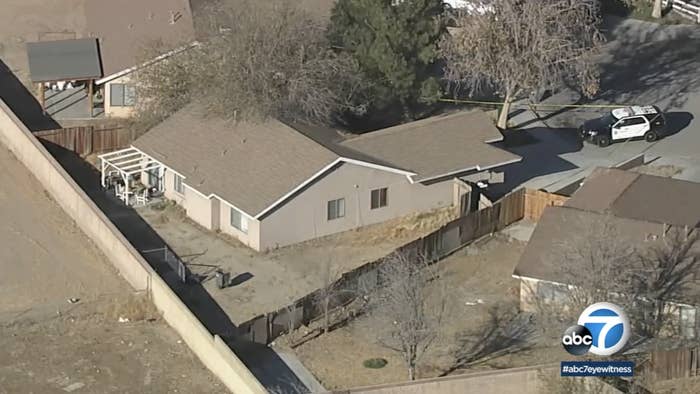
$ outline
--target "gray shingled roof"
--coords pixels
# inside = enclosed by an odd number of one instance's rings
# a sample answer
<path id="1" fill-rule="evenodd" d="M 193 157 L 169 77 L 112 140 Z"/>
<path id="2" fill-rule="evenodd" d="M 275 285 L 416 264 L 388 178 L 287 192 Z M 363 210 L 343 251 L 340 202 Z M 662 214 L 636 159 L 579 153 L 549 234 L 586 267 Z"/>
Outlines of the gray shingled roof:
<path id="1" fill-rule="evenodd" d="M 252 216 L 256 216 L 333 162 L 341 158 L 357 160 L 416 174 L 418 180 L 478 166 L 484 167 L 504 164 L 509 161 L 521 159 L 517 156 L 483 142 L 501 139 L 501 135 L 484 113 L 472 112 L 436 117 L 366 134 L 343 142 L 336 141 L 331 130 L 306 129 L 302 132 L 279 121 L 271 120 L 262 124 L 234 123 L 211 117 L 203 117 L 201 109 L 193 104 L 178 112 L 135 141 L 133 145 L 186 177 L 185 183 L 206 195 L 215 194 Z"/>
<path id="2" fill-rule="evenodd" d="M 483 111 L 470 111 L 432 117 L 365 134 L 342 142 L 341 145 L 391 164 L 397 168 L 401 168 L 418 174 L 415 180 L 420 181 L 468 170 L 488 168 L 522 160 L 519 156 L 486 143 L 501 141 L 503 136 Z"/>
<path id="3" fill-rule="evenodd" d="M 586 178 L 582 185 L 564 205 L 576 208 L 597 212 L 606 211 L 617 217 L 635 219 L 680 226 L 686 226 L 696 227 L 700 225 L 700 183 L 643 174 L 615 169 L 597 168 Z"/>
<path id="4" fill-rule="evenodd" d="M 146 48 L 154 41 L 159 41 L 165 45 L 164 50 L 172 49 L 192 42 L 195 36 L 193 20 L 189 0 L 152 0 L 136 2 L 130 2 L 126 6 L 123 1 L 107 0 L 91 0 L 84 3 L 88 35 L 99 38 L 102 63 L 105 77 L 137 65 L 144 61 L 143 55 Z"/>
<path id="5" fill-rule="evenodd" d="M 276 120 L 271 120 L 261 124 L 238 123 L 202 116 L 202 112 L 196 105 L 190 105 L 172 116 L 135 141 L 133 145 L 186 177 L 185 183 L 205 195 L 216 194 L 251 216 L 255 216 L 338 158 L 336 154 L 309 139 L 290 127 Z"/>
<path id="6" fill-rule="evenodd" d="M 96 38 L 84 38 L 80 39 L 34 42 L 26 44 L 31 80 L 35 82 L 40 82 L 100 78 L 102 73 Z"/>

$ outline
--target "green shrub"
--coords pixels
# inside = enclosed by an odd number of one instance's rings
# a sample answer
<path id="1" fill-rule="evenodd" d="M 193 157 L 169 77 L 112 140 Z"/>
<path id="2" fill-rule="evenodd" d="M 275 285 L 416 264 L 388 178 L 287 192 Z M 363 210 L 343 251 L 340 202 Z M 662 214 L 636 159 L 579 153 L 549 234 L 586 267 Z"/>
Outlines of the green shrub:
<path id="1" fill-rule="evenodd" d="M 373 359 L 368 359 L 363 362 L 363 366 L 367 368 L 375 369 L 379 369 L 382 368 L 387 365 L 388 361 L 386 359 L 380 358 L 371 358 Z"/>

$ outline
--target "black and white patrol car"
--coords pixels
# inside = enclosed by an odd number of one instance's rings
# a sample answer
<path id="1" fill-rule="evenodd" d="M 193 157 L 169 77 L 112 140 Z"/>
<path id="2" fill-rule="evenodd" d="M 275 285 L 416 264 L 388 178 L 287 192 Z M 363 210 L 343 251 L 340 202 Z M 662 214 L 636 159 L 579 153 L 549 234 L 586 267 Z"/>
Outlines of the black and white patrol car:
<path id="1" fill-rule="evenodd" d="M 583 139 L 604 147 L 611 143 L 623 140 L 642 138 L 649 142 L 653 142 L 664 134 L 666 122 L 663 113 L 655 106 L 631 106 L 633 107 L 618 108 L 614 109 L 608 114 L 602 117 L 586 121 L 579 129 L 579 133 Z"/>

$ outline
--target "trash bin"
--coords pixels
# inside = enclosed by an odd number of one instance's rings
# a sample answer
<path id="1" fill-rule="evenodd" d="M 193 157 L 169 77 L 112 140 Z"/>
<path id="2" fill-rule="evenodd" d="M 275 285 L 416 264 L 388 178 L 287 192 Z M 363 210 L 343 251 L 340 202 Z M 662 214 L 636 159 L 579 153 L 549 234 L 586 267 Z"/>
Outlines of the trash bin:
<path id="1" fill-rule="evenodd" d="M 222 289 L 226 287 L 225 277 L 227 276 L 222 272 L 223 271 L 217 270 L 215 273 L 217 287 L 220 289 Z"/>

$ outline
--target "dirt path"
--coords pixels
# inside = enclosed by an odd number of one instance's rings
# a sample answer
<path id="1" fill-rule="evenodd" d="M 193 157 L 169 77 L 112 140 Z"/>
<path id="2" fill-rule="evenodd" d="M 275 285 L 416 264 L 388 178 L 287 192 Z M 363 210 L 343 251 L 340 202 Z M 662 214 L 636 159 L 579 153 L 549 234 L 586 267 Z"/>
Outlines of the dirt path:
<path id="1" fill-rule="evenodd" d="M 148 299 L 132 296 L 132 290 L 107 262 L 105 258 L 54 201 L 49 198 L 39 183 L 4 147 L 0 146 L 0 266 L 0 387 L 0 393 L 42 393 L 65 392 L 85 393 L 204 392 L 226 392 L 221 384 L 206 370 L 175 333 L 158 317 Z M 118 323 L 119 317 L 127 318 L 130 322 Z"/>

